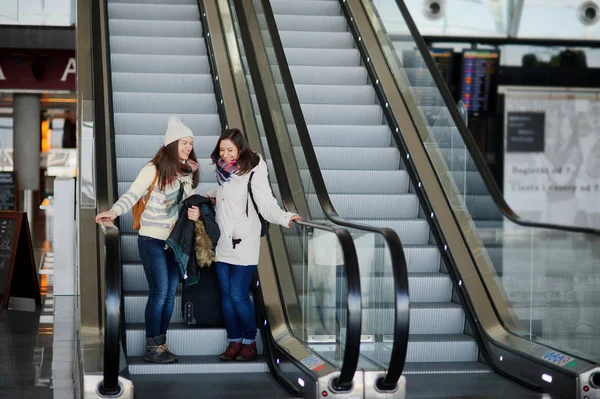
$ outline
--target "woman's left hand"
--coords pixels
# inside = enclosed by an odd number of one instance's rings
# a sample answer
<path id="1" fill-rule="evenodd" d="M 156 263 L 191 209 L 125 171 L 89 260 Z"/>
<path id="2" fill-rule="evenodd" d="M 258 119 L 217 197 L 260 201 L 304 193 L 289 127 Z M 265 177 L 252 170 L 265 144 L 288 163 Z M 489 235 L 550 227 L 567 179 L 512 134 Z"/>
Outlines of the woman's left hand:
<path id="1" fill-rule="evenodd" d="M 298 215 L 294 214 L 290 219 L 289 225 L 287 226 L 291 226 L 292 222 L 300 220 L 302 220 L 302 217 Z"/>
<path id="2" fill-rule="evenodd" d="M 200 215 L 200 211 L 198 207 L 197 206 L 193 206 L 189 208 L 188 209 L 188 219 L 194 221 L 198 220 Z"/>

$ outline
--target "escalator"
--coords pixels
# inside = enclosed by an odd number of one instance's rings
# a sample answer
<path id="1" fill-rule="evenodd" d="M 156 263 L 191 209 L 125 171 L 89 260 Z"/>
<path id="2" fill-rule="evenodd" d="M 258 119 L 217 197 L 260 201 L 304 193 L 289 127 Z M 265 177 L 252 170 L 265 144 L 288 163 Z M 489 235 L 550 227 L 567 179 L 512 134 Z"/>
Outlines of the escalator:
<path id="1" fill-rule="evenodd" d="M 600 267 L 598 231 L 530 223 L 518 218 L 505 203 L 449 94 L 403 1 L 397 1 L 401 17 L 411 33 L 402 47 L 391 42 L 377 13 L 376 3 L 369 0 L 254 0 L 264 10 L 262 31 L 268 30 L 268 55 L 286 125 L 286 134 L 277 133 L 277 140 L 293 155 L 310 204 L 310 188 L 323 185 L 330 195 L 331 205 L 318 201 L 330 221 L 332 208 L 346 221 L 392 229 L 400 237 L 407 259 L 410 287 L 410 333 L 404 373 L 408 381 L 407 396 L 438 397 L 473 395 L 523 397 L 597 397 L 600 378 L 596 349 L 580 344 L 571 335 L 589 343 L 589 331 L 584 335 L 580 312 L 585 293 L 569 295 L 552 286 L 552 276 L 542 281 L 533 269 L 540 267 L 565 275 Z M 364 313 L 362 354 L 374 361 L 390 355 L 386 343 L 391 327 L 385 311 L 392 308 L 385 300 L 385 257 L 376 255 L 383 242 L 375 240 L 376 247 L 360 270 Z M 546 331 L 535 326 L 545 316 Z M 561 325 L 561 320 L 573 321 L 573 325 Z"/>
<path id="2" fill-rule="evenodd" d="M 384 111 L 377 98 L 339 2 L 328 0 L 312 1 L 271 0 L 271 4 L 288 63 L 314 150 L 333 204 L 339 213 L 348 220 L 392 229 L 397 232 L 404 246 L 408 267 L 411 305 L 411 339 L 409 343 L 406 371 L 447 370 L 450 362 L 457 369 L 474 372 L 486 369 L 477 361 L 478 349 L 474 339 L 464 334 L 465 314 L 461 306 L 452 302 L 452 281 L 442 267 L 440 254 L 431 238 L 430 227 L 423 213 L 398 149 L 394 147 L 390 128 L 384 117 Z M 385 303 L 374 301 L 368 304 L 372 315 L 366 319 L 368 333 L 379 337 L 378 344 L 394 330 L 386 311 L 390 309 Z M 374 270 L 371 276 L 366 277 L 371 285 L 379 285 L 375 280 L 387 278 Z M 307 21 L 323 21 L 317 25 L 312 25 Z M 306 67 L 312 74 L 303 73 Z"/>
<path id="3" fill-rule="evenodd" d="M 326 193 L 314 188 L 305 196 L 301 180 L 295 181 L 276 141 L 262 141 L 258 130 L 268 131 L 264 120 L 257 124 L 245 72 L 239 68 L 241 61 L 233 20 L 237 11 L 249 5 L 218 0 L 152 0 L 106 0 L 92 3 L 92 50 L 94 89 L 94 139 L 96 162 L 97 211 L 108 209 L 121 194 L 125 193 L 138 172 L 161 145 L 168 115 L 178 115 L 193 131 L 201 182 L 196 191 L 201 195 L 217 184 L 209 158 L 220 131 L 229 126 L 241 126 L 252 146 L 268 154 L 281 154 L 268 159 L 272 189 L 289 211 L 301 213 L 305 219 L 287 230 L 272 226 L 261 246 L 261 257 L 252 295 L 257 311 L 259 359 L 251 362 L 220 362 L 217 357 L 227 345 L 225 328 L 188 327 L 181 312 L 181 289 L 177 292 L 168 335 L 168 347 L 180 357 L 178 362 L 167 364 L 143 363 L 145 345 L 144 310 L 149 290 L 137 250 L 137 235 L 132 229 L 131 213 L 120 217 L 116 226 L 106 222 L 98 232 L 100 315 L 103 334 L 103 378 L 97 387 L 85 385 L 98 379 L 82 373 L 86 397 L 132 395 L 139 397 L 244 397 L 263 398 L 314 397 L 328 394 L 332 397 L 402 397 L 404 389 L 395 389 L 402 372 L 389 373 L 391 362 L 404 363 L 405 339 L 397 339 L 408 326 L 407 282 L 402 273 L 390 271 L 404 269 L 401 244 L 393 232 L 370 227 L 368 234 L 385 241 L 388 272 L 388 298 L 392 307 L 385 317 L 396 320 L 389 332 L 387 357 L 378 360 L 361 350 L 363 309 L 361 303 L 362 261 L 357 254 L 357 234 L 367 234 L 359 224 L 345 227 L 312 215 L 320 210 L 313 204 Z M 365 381 L 381 381 L 381 392 L 365 393 Z M 327 277 L 333 271 L 333 286 Z M 400 347 L 392 357 L 391 348 Z"/>

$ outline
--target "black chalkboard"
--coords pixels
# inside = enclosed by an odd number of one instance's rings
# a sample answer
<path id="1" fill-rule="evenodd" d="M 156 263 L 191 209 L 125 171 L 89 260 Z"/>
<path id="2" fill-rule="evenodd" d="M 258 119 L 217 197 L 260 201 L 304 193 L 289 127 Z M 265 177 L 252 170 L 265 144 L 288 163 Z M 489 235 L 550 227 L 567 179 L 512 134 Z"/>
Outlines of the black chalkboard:
<path id="1" fill-rule="evenodd" d="M 12 172 L 0 172 L 0 210 L 6 210 L 11 211 L 16 210 L 16 204 L 17 186 L 16 173 L 11 171 Z"/>
<path id="2" fill-rule="evenodd" d="M 10 296 L 15 296 L 35 299 L 37 305 L 39 305 L 41 301 L 36 267 L 33 255 L 33 248 L 26 214 L 22 212 L 18 212 L 0 211 L 0 299 L 3 308 L 7 308 Z"/>
<path id="3" fill-rule="evenodd" d="M 537 112 L 508 112 L 507 117 L 507 143 L 506 152 L 526 152 L 535 153 L 544 152 L 545 146 L 544 128 L 545 126 L 545 114 Z"/>

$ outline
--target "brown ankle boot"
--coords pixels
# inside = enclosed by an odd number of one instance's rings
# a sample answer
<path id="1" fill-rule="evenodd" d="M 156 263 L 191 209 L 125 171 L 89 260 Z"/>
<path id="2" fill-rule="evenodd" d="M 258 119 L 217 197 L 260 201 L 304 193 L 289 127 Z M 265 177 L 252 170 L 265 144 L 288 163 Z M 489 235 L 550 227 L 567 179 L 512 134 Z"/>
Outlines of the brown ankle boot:
<path id="1" fill-rule="evenodd" d="M 241 361 L 248 361 L 256 359 L 258 355 L 255 341 L 254 343 L 248 345 L 244 345 L 236 358 L 236 360 Z"/>
<path id="2" fill-rule="evenodd" d="M 236 359 L 236 358 L 242 349 L 242 343 L 240 342 L 230 342 L 228 347 L 226 351 L 222 353 L 219 357 L 222 360 L 232 360 Z"/>

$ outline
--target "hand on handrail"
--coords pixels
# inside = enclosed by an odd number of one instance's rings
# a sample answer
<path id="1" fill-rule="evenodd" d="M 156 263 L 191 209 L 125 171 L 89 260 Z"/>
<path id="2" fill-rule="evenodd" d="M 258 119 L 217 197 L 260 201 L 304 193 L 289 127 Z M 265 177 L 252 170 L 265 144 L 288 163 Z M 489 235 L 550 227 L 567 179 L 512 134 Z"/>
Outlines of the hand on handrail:
<path id="1" fill-rule="evenodd" d="M 109 211 L 102 212 L 96 215 L 95 220 L 96 223 L 103 223 L 108 220 L 109 221 L 111 221 L 118 217 L 116 211 L 112 210 L 107 210 Z"/>

